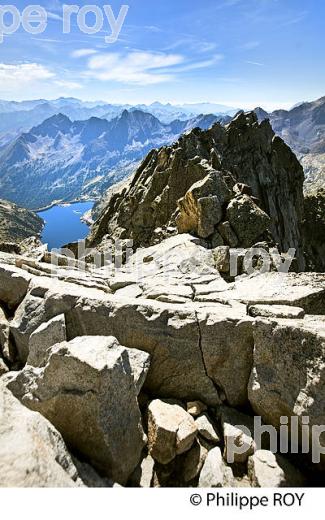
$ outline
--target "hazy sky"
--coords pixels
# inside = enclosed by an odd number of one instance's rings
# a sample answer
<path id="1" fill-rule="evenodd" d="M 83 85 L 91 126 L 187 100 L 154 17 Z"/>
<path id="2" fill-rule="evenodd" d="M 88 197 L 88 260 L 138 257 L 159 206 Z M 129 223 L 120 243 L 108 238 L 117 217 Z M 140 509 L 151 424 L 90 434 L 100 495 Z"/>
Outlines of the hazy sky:
<path id="1" fill-rule="evenodd" d="M 96 99 L 119 103 L 150 103 L 156 100 L 163 102 L 211 102 L 246 108 L 261 106 L 267 109 L 289 107 L 300 101 L 315 99 L 325 95 L 325 38 L 324 34 L 325 0 L 123 0 L 129 7 L 118 41 L 114 43 L 105 43 L 105 38 L 111 31 L 105 15 L 102 31 L 91 35 L 83 34 L 77 24 L 76 15 L 72 15 L 71 34 L 63 34 L 62 3 L 56 0 L 41 2 L 33 0 L 33 4 L 41 3 L 48 14 L 48 24 L 44 33 L 37 35 L 28 34 L 22 27 L 16 32 L 6 37 L 0 45 L 0 99 L 52 98 L 63 96 L 73 96 L 88 100 Z M 100 8 L 110 3 L 116 18 L 123 2 L 109 0 L 102 2 L 74 0 L 80 7 L 94 3 Z M 9 2 L 21 11 L 30 3 L 23 1 Z M 95 16 L 89 15 L 86 20 L 89 25 L 94 24 Z M 4 21 L 9 25 L 12 19 L 7 15 Z"/>

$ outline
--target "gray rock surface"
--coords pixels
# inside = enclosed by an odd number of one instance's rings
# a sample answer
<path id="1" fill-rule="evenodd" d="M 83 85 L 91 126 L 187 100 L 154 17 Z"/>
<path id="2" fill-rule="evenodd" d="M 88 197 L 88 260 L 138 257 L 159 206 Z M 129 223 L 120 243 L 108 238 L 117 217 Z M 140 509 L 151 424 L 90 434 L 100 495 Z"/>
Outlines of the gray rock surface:
<path id="1" fill-rule="evenodd" d="M 306 484 L 300 471 L 290 464 L 283 456 L 274 454 L 270 451 L 264 450 L 258 450 L 248 459 L 248 474 L 252 487 L 258 487 L 262 488 L 267 487 L 271 488 L 286 487 L 300 487 Z"/>
<path id="2" fill-rule="evenodd" d="M 158 400 L 153 400 L 148 407 L 148 441 L 149 453 L 154 459 L 162 464 L 167 464 L 173 460 L 176 456 L 188 451 L 191 447 L 197 435 L 197 427 L 193 418 L 182 407 L 175 403 Z"/>
<path id="3" fill-rule="evenodd" d="M 249 388 L 249 399 L 255 413 L 261 416 L 265 423 L 279 428 L 281 415 L 287 417 L 290 423 L 292 417 L 296 417 L 298 422 L 298 431 L 301 431 L 304 416 L 309 418 L 309 434 L 312 435 L 312 427 L 325 425 L 324 390 L 324 360 L 325 320 L 321 317 L 307 317 L 303 320 L 275 319 L 258 319 L 254 327 L 254 363 Z M 319 441 L 321 446 L 325 447 L 324 435 L 320 435 Z"/>
<path id="4" fill-rule="evenodd" d="M 31 278 L 29 274 L 20 269 L 19 269 L 12 265 L 0 264 L 0 277 L 1 281 L 0 288 L 0 301 L 4 302 L 10 309 L 14 309 L 21 303 L 25 296 L 27 292 Z"/>
<path id="5" fill-rule="evenodd" d="M 24 405 L 41 413 L 61 432 L 65 440 L 115 481 L 123 485 L 138 464 L 143 446 L 143 433 L 137 399 L 137 390 L 127 349 L 119 345 L 115 338 L 107 337 L 84 337 L 56 345 L 48 350 L 48 358 L 44 367 L 35 368 L 28 365 L 7 385 Z"/>
<path id="6" fill-rule="evenodd" d="M 47 363 L 47 350 L 54 345 L 60 343 L 65 342 L 67 339 L 66 335 L 65 316 L 63 314 L 55 317 L 45 323 L 43 323 L 31 334 L 28 345 L 29 351 L 27 362 L 30 366 L 40 367 Z"/>
<path id="7" fill-rule="evenodd" d="M 0 487 L 71 487 L 82 486 L 82 482 L 78 477 L 78 472 L 69 454 L 61 436 L 47 419 L 38 413 L 30 411 L 21 404 L 0 382 Z"/>
<path id="8" fill-rule="evenodd" d="M 207 410 L 207 406 L 203 403 L 200 401 L 193 401 L 187 403 L 187 412 L 194 417 L 197 417 Z"/>
<path id="9" fill-rule="evenodd" d="M 271 219 L 265 212 L 256 205 L 252 198 L 247 195 L 241 195 L 230 202 L 227 208 L 227 215 L 230 226 L 233 228 L 239 241 L 239 245 L 243 247 L 251 247 L 263 234 L 271 224 Z"/>
<path id="10" fill-rule="evenodd" d="M 205 460 L 200 476 L 199 483 L 199 487 L 204 488 L 234 487 L 234 481 L 233 474 L 231 468 L 226 465 L 222 457 L 221 451 L 219 447 L 214 447 L 208 454 Z"/>
<path id="11" fill-rule="evenodd" d="M 220 442 L 220 438 L 217 430 L 215 426 L 212 422 L 207 413 L 204 413 L 198 417 L 195 421 L 198 431 L 199 435 L 200 435 L 205 439 L 210 442 L 214 444 L 218 444 Z"/>
<path id="12" fill-rule="evenodd" d="M 251 316 L 256 317 L 281 318 L 286 318 L 295 319 L 304 318 L 305 314 L 304 309 L 298 307 L 282 305 L 253 305 L 249 306 L 248 313 Z"/>

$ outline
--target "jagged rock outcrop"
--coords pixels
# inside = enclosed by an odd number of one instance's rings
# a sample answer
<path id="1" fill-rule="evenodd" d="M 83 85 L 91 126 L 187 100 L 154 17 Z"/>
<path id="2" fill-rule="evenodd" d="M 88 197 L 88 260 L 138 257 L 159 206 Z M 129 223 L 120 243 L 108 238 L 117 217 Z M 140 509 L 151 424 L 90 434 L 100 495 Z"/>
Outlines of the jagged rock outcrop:
<path id="1" fill-rule="evenodd" d="M 17 244 L 30 237 L 36 237 L 40 235 L 44 224 L 43 220 L 37 215 L 31 211 L 20 207 L 10 202 L 6 201 L 0 199 L 0 250 L 6 252 L 20 253 L 20 249 Z"/>
<path id="2" fill-rule="evenodd" d="M 310 190 L 310 192 L 305 195 L 304 205 L 305 217 L 303 229 L 304 231 L 304 236 L 306 257 L 308 270 L 319 272 L 325 272 L 325 189 L 323 188 L 318 190 Z"/>
<path id="3" fill-rule="evenodd" d="M 147 246 L 160 239 L 176 232 L 177 224 L 179 231 L 190 231 L 210 240 L 216 245 L 222 245 L 231 233 L 236 237 L 236 232 L 230 222 L 228 216 L 245 230 L 245 221 L 240 225 L 233 207 L 239 206 L 239 220 L 248 216 L 254 219 L 248 221 L 257 232 L 250 235 L 238 237 L 238 244 L 252 245 L 268 228 L 267 238 L 273 238 L 283 252 L 295 247 L 299 271 L 304 269 L 302 232 L 303 208 L 303 170 L 295 156 L 279 137 L 275 136 L 270 124 L 266 121 L 259 124 L 254 113 L 241 113 L 226 127 L 216 124 L 206 132 L 196 129 L 180 138 L 174 145 L 150 152 L 137 171 L 130 183 L 112 196 L 107 207 L 93 227 L 89 240 L 90 245 L 99 245 L 108 234 L 111 238 L 132 239 L 135 247 Z M 250 189 L 244 193 L 234 186 L 239 182 Z M 230 201 L 230 208 L 226 210 L 229 199 L 238 199 L 237 203 Z M 228 244 L 233 247 L 233 237 Z"/>

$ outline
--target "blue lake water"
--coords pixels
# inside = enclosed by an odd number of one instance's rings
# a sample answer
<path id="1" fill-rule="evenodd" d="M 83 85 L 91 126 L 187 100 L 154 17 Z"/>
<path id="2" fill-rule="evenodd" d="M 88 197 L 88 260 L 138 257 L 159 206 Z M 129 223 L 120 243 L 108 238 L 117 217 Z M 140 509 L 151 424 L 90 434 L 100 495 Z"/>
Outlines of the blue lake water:
<path id="1" fill-rule="evenodd" d="M 92 208 L 94 203 L 92 201 L 76 203 L 66 206 L 55 206 L 47 210 L 37 213 L 45 222 L 45 226 L 43 230 L 42 237 L 43 243 L 47 243 L 50 251 L 53 248 L 58 248 L 68 243 L 77 241 L 85 238 L 89 233 L 89 227 L 80 220 L 83 214 Z"/>

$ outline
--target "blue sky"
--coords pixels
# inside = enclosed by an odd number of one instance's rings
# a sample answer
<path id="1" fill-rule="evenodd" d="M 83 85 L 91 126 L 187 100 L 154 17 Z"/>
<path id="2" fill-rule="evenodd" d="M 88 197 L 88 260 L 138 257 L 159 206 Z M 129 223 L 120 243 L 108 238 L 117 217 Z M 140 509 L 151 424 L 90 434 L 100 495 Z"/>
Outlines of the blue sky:
<path id="1" fill-rule="evenodd" d="M 260 105 L 267 109 L 288 108 L 299 101 L 312 100 L 325 95 L 324 38 L 325 0 L 201 0 L 124 0 L 129 9 L 117 42 L 107 44 L 104 37 L 111 33 L 106 17 L 102 31 L 92 35 L 81 33 L 73 14 L 70 34 L 62 34 L 62 1 L 50 0 L 41 3 L 48 13 L 48 24 L 44 33 L 37 35 L 27 34 L 23 28 L 5 38 L 0 45 L 0 99 L 33 99 L 41 97 L 54 98 L 61 96 L 72 96 L 88 100 L 103 100 L 114 103 L 150 103 L 154 101 L 181 103 L 190 102 L 215 102 L 237 107 L 250 108 Z M 80 7 L 94 3 L 99 7 L 110 3 L 116 18 L 123 2 L 109 0 L 102 2 L 74 0 Z M 21 13 L 29 3 L 25 1 L 7 2 L 17 7 Z M 88 16 L 89 26 L 95 18 Z"/>

